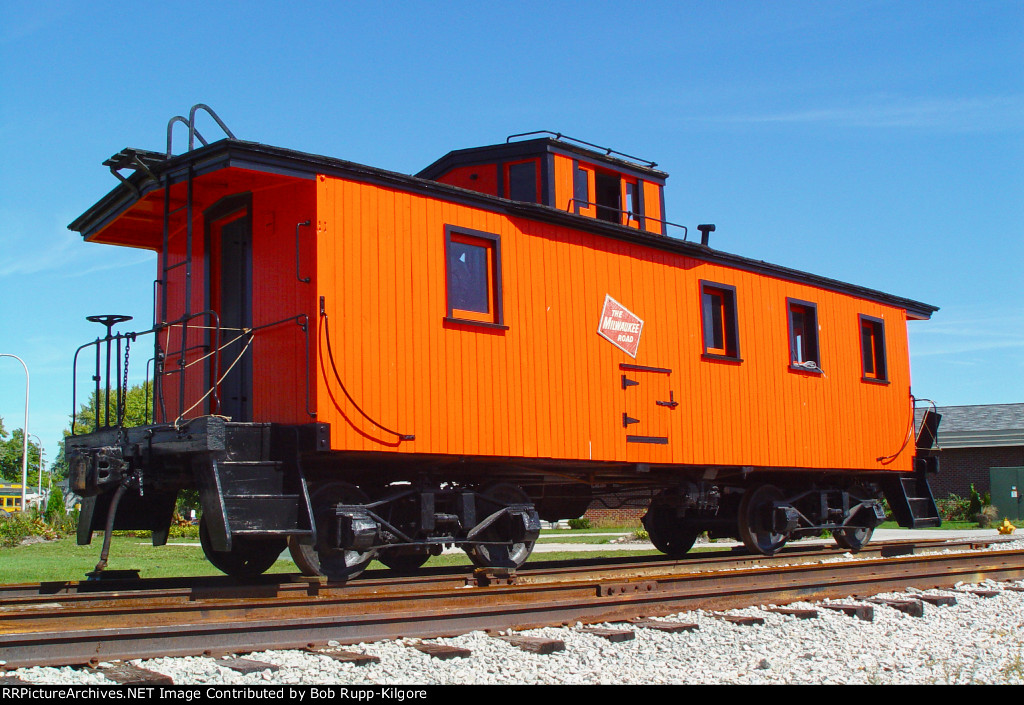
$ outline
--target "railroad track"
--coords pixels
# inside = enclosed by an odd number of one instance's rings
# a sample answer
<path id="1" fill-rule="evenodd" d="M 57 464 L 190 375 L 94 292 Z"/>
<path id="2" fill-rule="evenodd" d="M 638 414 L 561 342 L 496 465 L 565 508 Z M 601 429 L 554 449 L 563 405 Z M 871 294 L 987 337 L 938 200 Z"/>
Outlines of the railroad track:
<path id="1" fill-rule="evenodd" d="M 476 630 L 503 631 L 554 625 L 647 619 L 694 609 L 720 610 L 904 590 L 908 586 L 924 588 L 1024 578 L 1024 550 L 979 551 L 976 540 L 884 543 L 850 561 L 836 550 L 794 549 L 769 559 L 722 551 L 681 560 L 635 559 L 538 563 L 513 575 L 482 571 L 429 571 L 411 578 L 372 574 L 346 585 L 292 576 L 276 576 L 245 584 L 226 578 L 65 583 L 0 587 L 0 656 L 6 669 L 46 665 L 78 665 L 161 656 L 220 655 L 273 649 L 314 648 L 333 640 L 342 644 L 408 637 L 430 638 L 456 635 Z M 946 548 L 959 548 L 962 552 L 942 553 Z"/>

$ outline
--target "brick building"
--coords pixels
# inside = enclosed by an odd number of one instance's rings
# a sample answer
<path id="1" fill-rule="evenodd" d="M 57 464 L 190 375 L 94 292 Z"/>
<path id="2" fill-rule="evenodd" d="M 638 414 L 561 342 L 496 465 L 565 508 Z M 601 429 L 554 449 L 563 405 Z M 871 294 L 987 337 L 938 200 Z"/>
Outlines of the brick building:
<path id="1" fill-rule="evenodd" d="M 983 494 L 990 491 L 990 467 L 1024 467 L 1024 403 L 939 407 L 938 412 L 942 415 L 937 442 L 939 448 L 940 468 L 938 475 L 929 479 L 935 498 L 941 498 L 954 494 L 967 498 L 972 484 L 978 492 Z"/>
<path id="2" fill-rule="evenodd" d="M 625 526 L 640 526 L 640 521 L 646 512 L 654 493 L 650 490 L 623 491 L 623 492 L 595 498 L 583 516 L 596 526 L 608 525 Z"/>

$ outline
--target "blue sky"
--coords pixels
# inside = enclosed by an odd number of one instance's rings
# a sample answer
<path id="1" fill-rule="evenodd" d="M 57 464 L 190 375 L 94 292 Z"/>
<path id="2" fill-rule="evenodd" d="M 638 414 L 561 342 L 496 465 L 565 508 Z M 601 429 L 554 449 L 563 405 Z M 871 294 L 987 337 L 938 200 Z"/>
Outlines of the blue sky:
<path id="1" fill-rule="evenodd" d="M 155 255 L 83 243 L 66 226 L 118 183 L 100 163 L 125 146 L 164 150 L 167 121 L 199 102 L 211 105 L 238 137 L 413 174 L 450 150 L 501 142 L 510 134 L 546 128 L 656 161 L 668 173 L 667 218 L 690 226 L 714 222 L 714 247 L 938 305 L 934 319 L 909 326 L 914 394 L 943 404 L 1024 403 L 1024 1 L 782 2 L 263 2 L 158 4 L 0 0 L 0 351 L 25 358 L 31 373 L 30 432 L 41 438 L 51 461 L 71 411 L 71 360 L 75 349 L 100 333 L 86 315 L 125 312 L 149 328 Z M 24 373 L 16 361 L 0 357 L 0 413 L 8 430 L 23 426 Z"/>

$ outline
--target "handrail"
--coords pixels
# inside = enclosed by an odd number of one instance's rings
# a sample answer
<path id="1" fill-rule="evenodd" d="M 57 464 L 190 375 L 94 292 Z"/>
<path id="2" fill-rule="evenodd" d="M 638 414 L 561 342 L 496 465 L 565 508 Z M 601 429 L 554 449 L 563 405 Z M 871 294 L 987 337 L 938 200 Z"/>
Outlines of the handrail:
<path id="1" fill-rule="evenodd" d="M 626 215 L 636 220 L 650 220 L 665 225 L 683 229 L 684 233 L 683 241 L 686 241 L 688 236 L 688 230 L 687 226 L 660 219 L 655 217 L 615 208 L 588 201 L 582 199 L 570 198 L 565 209 L 569 213 L 573 212 L 573 204 L 582 205 L 586 207 L 592 206 Z M 626 225 L 620 222 L 619 225 Z M 644 232 L 648 232 L 644 227 Z"/>
<path id="2" fill-rule="evenodd" d="M 554 136 L 555 139 L 561 141 L 570 141 L 604 152 L 609 156 L 614 154 L 650 168 L 656 167 L 658 163 L 617 151 L 610 148 L 604 147 L 565 135 L 561 133 L 548 130 L 530 131 L 529 132 L 514 134 L 507 137 L 506 144 L 510 143 L 514 138 L 540 134 L 548 134 Z"/>
<path id="3" fill-rule="evenodd" d="M 295 229 L 295 248 L 296 252 L 295 256 L 296 264 L 296 276 L 298 281 L 302 283 L 310 283 L 311 279 L 308 277 L 302 277 L 300 273 L 300 244 L 299 227 L 308 227 L 312 224 L 310 220 L 305 220 L 307 221 L 297 223 Z"/>
<path id="4" fill-rule="evenodd" d="M 194 147 L 194 135 L 196 134 L 195 123 L 195 117 L 197 110 L 202 109 L 213 118 L 230 139 L 236 139 L 232 132 L 213 110 L 209 106 L 200 103 L 193 106 L 190 111 L 189 120 L 190 136 L 189 147 L 189 151 L 192 151 Z"/>
<path id="5" fill-rule="evenodd" d="M 199 139 L 204 147 L 210 143 L 196 130 L 195 119 L 197 111 L 201 109 L 211 116 L 230 139 L 236 139 L 234 135 L 217 114 L 206 104 L 198 103 L 190 109 L 188 120 L 182 116 L 175 116 L 170 119 L 167 128 L 167 143 L 166 154 L 167 158 L 173 157 L 172 143 L 173 125 L 178 122 L 187 126 L 189 131 L 189 152 L 194 150 L 195 137 Z"/>
<path id="6" fill-rule="evenodd" d="M 162 382 L 168 376 L 181 373 L 183 382 L 188 368 L 205 359 L 211 358 L 213 385 L 200 397 L 199 402 L 211 398 L 211 413 L 218 413 L 220 409 L 218 388 L 228 370 L 221 374 L 221 353 L 227 344 L 221 344 L 222 331 L 216 311 L 204 311 L 170 322 L 156 325 L 146 331 L 114 334 L 108 330 L 107 335 L 79 347 L 75 352 L 73 365 L 71 436 L 76 435 L 78 407 L 77 397 L 78 362 L 81 352 L 94 346 L 96 350 L 95 371 L 91 378 L 96 384 L 96 430 L 123 427 L 126 414 L 128 353 L 130 347 L 125 344 L 125 354 L 121 355 L 121 341 L 133 342 L 142 336 L 152 334 L 156 337 L 156 355 L 146 360 L 146 423 L 150 421 L 149 395 L 150 365 L 153 365 L 154 407 L 159 403 L 164 420 L 169 417 L 166 411 Z M 311 388 L 309 318 L 307 314 L 302 313 L 276 321 L 245 329 L 233 341 L 244 338 L 248 340 L 238 359 L 247 352 L 256 334 L 267 329 L 291 322 L 299 326 L 303 333 L 305 380 L 305 410 L 309 417 L 316 418 L 317 412 L 311 408 Z M 180 325 L 189 330 L 208 330 L 213 332 L 213 344 L 206 342 L 171 351 L 161 350 L 159 346 L 160 333 L 171 330 Z M 105 376 L 101 349 L 104 345 L 116 348 L 117 387 L 115 392 L 111 383 L 111 361 L 107 360 Z M 179 423 L 184 415 L 184 397 L 179 394 L 175 424 Z M 207 316 L 215 325 L 189 325 L 189 321 Z M 188 354 L 197 350 L 207 350 L 207 354 L 188 362 Z M 116 394 L 115 414 L 112 423 L 110 418 L 111 392 Z M 165 370 L 165 363 L 170 359 L 177 359 L 177 366 Z M 155 408 L 152 422 L 156 423 Z M 122 388 L 122 369 L 125 383 Z M 107 409 L 100 411 L 104 402 Z"/>
<path id="7" fill-rule="evenodd" d="M 195 132 L 195 134 L 200 140 L 204 146 L 208 144 L 207 140 L 200 135 L 194 128 L 190 127 L 188 120 L 181 116 L 174 116 L 169 120 L 167 128 L 167 143 L 166 154 L 167 158 L 173 157 L 172 146 L 172 129 L 175 122 L 180 122 L 190 129 L 190 132 Z"/>
<path id="8" fill-rule="evenodd" d="M 95 372 L 91 379 L 96 383 L 95 420 L 97 430 L 103 428 L 120 427 L 126 412 L 124 401 L 127 395 L 127 389 L 122 389 L 120 374 L 117 378 L 115 417 L 114 427 L 110 423 L 110 370 L 109 349 L 112 343 L 117 342 L 117 369 L 121 370 L 121 354 L 120 349 L 121 341 L 133 342 L 139 336 L 146 333 L 120 333 L 113 335 L 108 332 L 107 336 L 82 345 L 76 349 L 73 360 L 71 435 L 75 435 L 75 428 L 78 411 L 77 404 L 77 367 L 79 354 L 87 348 L 95 346 L 96 352 Z M 101 374 L 101 346 L 105 343 L 108 349 L 106 377 Z M 101 396 L 101 382 L 105 379 L 104 392 Z M 103 403 L 103 414 L 100 413 L 101 399 Z M 126 346 L 126 357 L 128 351 Z"/>

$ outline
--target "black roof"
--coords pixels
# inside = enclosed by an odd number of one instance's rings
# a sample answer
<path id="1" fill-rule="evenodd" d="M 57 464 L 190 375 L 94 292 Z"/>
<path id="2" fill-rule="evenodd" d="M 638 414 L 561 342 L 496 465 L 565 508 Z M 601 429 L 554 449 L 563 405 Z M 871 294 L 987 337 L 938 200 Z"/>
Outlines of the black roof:
<path id="1" fill-rule="evenodd" d="M 68 226 L 88 240 L 148 193 L 162 188 L 166 182 L 179 183 L 186 179 L 190 169 L 195 177 L 225 168 L 238 168 L 314 180 L 318 174 L 352 179 L 431 195 L 489 210 L 592 232 L 599 235 L 646 246 L 736 268 L 815 286 L 902 308 L 913 318 L 928 319 L 939 307 L 864 287 L 717 250 L 697 243 L 644 232 L 629 227 L 578 215 L 540 204 L 513 201 L 424 179 L 334 158 L 251 142 L 228 138 L 164 160 L 147 160 L 146 168 L 136 170 L 105 196 Z M 145 150 L 123 150 L 120 154 L 131 151 L 153 155 Z"/>
<path id="2" fill-rule="evenodd" d="M 451 169 L 459 166 L 525 158 L 548 153 L 559 154 L 605 164 L 616 171 L 643 178 L 663 185 L 669 174 L 654 168 L 656 164 L 609 149 L 600 152 L 556 138 L 545 137 L 529 140 L 508 142 L 503 144 L 457 150 L 450 152 L 416 174 L 417 178 L 436 179 Z"/>
<path id="3" fill-rule="evenodd" d="M 972 405 L 937 407 L 937 410 L 942 416 L 938 431 L 938 444 L 940 448 L 1024 446 L 1024 403 L 1013 403 L 1009 404 Z M 916 413 L 918 423 L 924 410 L 919 408 Z"/>

